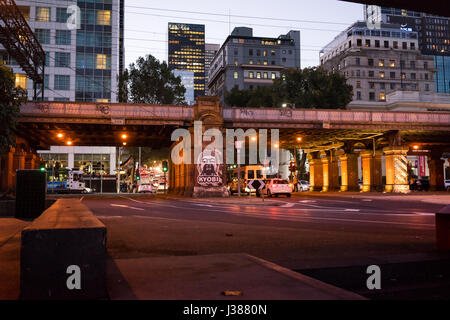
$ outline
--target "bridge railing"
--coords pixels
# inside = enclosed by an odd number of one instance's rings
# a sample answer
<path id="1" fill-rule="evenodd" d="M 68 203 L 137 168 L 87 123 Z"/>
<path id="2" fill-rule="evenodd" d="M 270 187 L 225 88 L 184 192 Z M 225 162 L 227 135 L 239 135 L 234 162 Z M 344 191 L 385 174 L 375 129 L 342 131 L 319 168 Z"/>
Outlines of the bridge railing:
<path id="1" fill-rule="evenodd" d="M 342 123 L 346 122 L 351 123 L 417 123 L 446 124 L 450 125 L 450 112 L 409 112 L 387 111 L 363 111 L 341 110 L 296 109 L 296 110 L 289 109 L 269 108 L 260 109 L 252 108 L 223 108 L 223 116 L 225 121 L 250 122 L 333 122 Z"/>
<path id="2" fill-rule="evenodd" d="M 41 103 L 29 102 L 21 106 L 20 110 L 22 115 L 31 115 L 69 117 L 75 117 L 112 118 L 125 118 L 130 119 L 134 118 L 145 119 L 155 119 L 188 120 L 193 119 L 193 108 L 185 106 L 165 105 L 113 104 L 66 102 L 45 102 Z"/>

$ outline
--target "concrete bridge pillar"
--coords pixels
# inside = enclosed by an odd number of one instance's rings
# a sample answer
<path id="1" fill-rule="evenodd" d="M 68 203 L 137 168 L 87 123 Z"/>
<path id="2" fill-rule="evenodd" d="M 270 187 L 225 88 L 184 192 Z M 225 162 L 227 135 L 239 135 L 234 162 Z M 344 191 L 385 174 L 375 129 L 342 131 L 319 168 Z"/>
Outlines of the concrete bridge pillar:
<path id="1" fill-rule="evenodd" d="M 317 151 L 308 155 L 308 159 L 310 171 L 310 190 L 313 191 L 321 191 L 323 187 L 323 171 L 322 162 Z"/>
<path id="2" fill-rule="evenodd" d="M 347 153 L 340 156 L 339 158 L 341 166 L 341 184 L 340 191 L 359 191 L 358 180 L 358 154 L 352 153 Z"/>
<path id="3" fill-rule="evenodd" d="M 445 160 L 441 159 L 443 151 L 441 150 L 432 150 L 428 157 L 428 165 L 430 177 L 429 182 L 430 180 L 430 190 L 434 191 L 443 190 L 445 189 L 444 180 L 444 164 Z"/>
<path id="4" fill-rule="evenodd" d="M 363 183 L 362 190 L 363 192 L 378 191 L 382 191 L 382 167 L 381 163 L 382 153 L 378 151 L 374 152 L 371 150 L 367 150 L 362 152 L 361 151 L 362 163 L 362 167 Z"/>
<path id="5" fill-rule="evenodd" d="M 11 147 L 9 151 L 1 155 L 0 172 L 0 185 L 1 183 L 0 190 L 3 191 L 12 190 L 14 187 L 15 181 L 14 158 L 15 148 Z"/>
<path id="6" fill-rule="evenodd" d="M 332 155 L 331 151 L 330 154 L 320 159 L 322 163 L 322 170 L 323 182 L 322 191 L 324 192 L 337 190 L 339 186 L 339 173 L 338 158 Z"/>
<path id="7" fill-rule="evenodd" d="M 28 152 L 25 156 L 25 169 L 38 169 L 39 163 L 39 158 L 36 154 Z"/>
<path id="8" fill-rule="evenodd" d="M 407 160 L 406 156 L 409 150 L 409 146 L 392 146 L 382 149 L 385 155 L 386 169 L 386 183 L 385 190 L 386 192 L 409 193 L 408 170 Z"/>

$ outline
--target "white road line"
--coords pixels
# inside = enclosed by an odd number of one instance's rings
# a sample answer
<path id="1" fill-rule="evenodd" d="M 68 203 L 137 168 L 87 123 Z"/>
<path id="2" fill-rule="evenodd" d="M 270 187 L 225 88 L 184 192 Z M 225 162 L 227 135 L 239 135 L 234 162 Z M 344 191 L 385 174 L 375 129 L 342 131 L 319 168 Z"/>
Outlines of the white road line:
<path id="1" fill-rule="evenodd" d="M 243 216 L 248 216 L 270 218 L 274 218 L 278 217 L 289 218 L 288 220 L 292 220 L 296 221 L 301 220 L 315 220 L 338 221 L 364 223 L 370 224 L 373 223 L 377 224 L 381 224 L 406 225 L 434 228 L 434 224 L 421 224 L 417 223 L 397 222 L 380 221 L 357 219 L 332 218 L 330 217 L 321 217 L 301 216 L 295 215 L 273 214 L 272 213 L 266 214 L 261 214 L 241 211 L 237 212 L 233 212 L 208 208 L 204 208 L 200 207 L 195 209 L 200 211 L 218 212 L 228 214 Z M 340 211 L 335 208 L 327 207 L 332 210 L 327 210 L 319 206 L 314 206 L 319 208 L 314 209 L 310 208 L 293 208 L 290 210 L 301 211 L 306 211 L 331 212 L 329 211 L 338 212 L 346 212 L 344 211 Z M 123 198 L 142 203 L 151 205 L 156 204 L 154 205 L 173 207 L 181 209 L 185 209 L 185 207 L 182 207 L 170 205 L 165 205 L 153 202 L 149 202 L 139 201 L 125 197 Z M 397 217 L 402 217 L 406 215 L 396 214 Z M 377 215 L 375 212 L 373 215 Z"/>
<path id="2" fill-rule="evenodd" d="M 283 208 L 288 207 L 292 207 L 296 204 L 292 202 L 287 202 L 287 203 L 281 206 L 278 207 L 285 207 Z"/>
<path id="3" fill-rule="evenodd" d="M 133 207 L 126 205 L 115 204 L 111 204 L 111 206 L 117 207 L 121 207 L 130 209 L 135 210 L 143 211 L 146 209 L 141 208 Z"/>

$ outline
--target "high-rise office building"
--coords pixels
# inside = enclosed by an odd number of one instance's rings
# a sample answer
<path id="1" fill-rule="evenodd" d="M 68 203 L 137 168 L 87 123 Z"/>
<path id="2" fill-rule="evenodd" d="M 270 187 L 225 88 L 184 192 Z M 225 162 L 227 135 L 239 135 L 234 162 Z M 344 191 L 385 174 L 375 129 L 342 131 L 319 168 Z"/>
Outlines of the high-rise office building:
<path id="1" fill-rule="evenodd" d="M 207 88 L 208 76 L 209 72 L 209 68 L 215 56 L 220 48 L 220 44 L 212 44 L 206 43 L 205 46 L 205 67 L 206 87 L 206 92 L 208 92 Z"/>
<path id="2" fill-rule="evenodd" d="M 196 24 L 173 23 L 169 22 L 168 27 L 168 65 L 171 70 L 184 70 L 194 72 L 194 96 L 205 95 L 205 26 Z"/>
<path id="3" fill-rule="evenodd" d="M 175 76 L 180 77 L 181 81 L 181 83 L 184 87 L 186 91 L 184 95 L 186 103 L 189 105 L 191 105 L 195 104 L 194 91 L 194 72 L 190 71 L 182 70 L 173 70 L 172 72 Z"/>
<path id="4" fill-rule="evenodd" d="M 244 90 L 252 89 L 258 86 L 264 86 L 271 85 L 274 79 L 280 76 L 280 72 L 286 68 L 300 68 L 300 31 L 290 31 L 285 35 L 281 35 L 275 38 L 261 37 L 254 37 L 252 28 L 242 27 L 236 27 L 227 38 L 219 50 L 209 68 L 208 83 L 209 93 L 220 97 L 221 104 L 224 104 L 225 93 L 235 87 Z"/>
<path id="5" fill-rule="evenodd" d="M 410 30 L 418 33 L 418 40 L 419 48 L 422 54 L 433 56 L 434 62 L 434 66 L 437 70 L 435 77 L 435 91 L 441 93 L 450 93 L 450 18 L 407 10 L 369 5 L 364 5 L 364 16 L 369 22 L 374 24 L 382 22 L 399 24 L 403 30 Z"/>
<path id="6" fill-rule="evenodd" d="M 45 82 L 45 91 L 44 100 L 55 101 L 74 101 L 115 102 L 117 98 L 117 85 L 119 73 L 123 67 L 123 0 L 48 0 L 44 1 L 16 0 L 18 6 L 46 53 Z M 28 96 L 32 100 L 33 90 L 33 84 L 12 57 L 8 57 L 7 51 L 0 47 L 0 58 L 11 66 L 16 76 L 16 84 L 28 89 Z"/>

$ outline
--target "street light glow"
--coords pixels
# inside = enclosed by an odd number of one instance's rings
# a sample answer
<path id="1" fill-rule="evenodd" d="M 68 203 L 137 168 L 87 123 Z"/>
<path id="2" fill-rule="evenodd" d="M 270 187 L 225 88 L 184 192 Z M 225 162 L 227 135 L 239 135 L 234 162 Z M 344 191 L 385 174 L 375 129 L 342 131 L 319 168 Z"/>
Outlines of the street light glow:
<path id="1" fill-rule="evenodd" d="M 418 145 L 414 145 L 413 148 L 414 150 L 418 150 L 419 148 L 419 146 Z"/>
<path id="2" fill-rule="evenodd" d="M 72 145 L 72 141 L 67 141 L 67 143 L 66 141 L 67 145 Z"/>
<path id="3" fill-rule="evenodd" d="M 123 142 L 123 145 L 126 146 L 128 144 L 125 142 Z"/>
<path id="4" fill-rule="evenodd" d="M 57 136 L 58 138 L 62 138 L 63 136 L 63 134 L 62 133 L 58 133 Z"/>
<path id="5" fill-rule="evenodd" d="M 301 137 L 297 137 L 297 141 L 299 142 L 303 140 L 302 139 Z"/>
<path id="6" fill-rule="evenodd" d="M 127 135 L 126 134 L 122 134 L 121 138 L 122 136 L 122 139 L 126 139 L 127 137 Z"/>
<path id="7" fill-rule="evenodd" d="M 283 108 L 287 107 L 287 103 L 283 103 L 282 106 Z"/>
<path id="8" fill-rule="evenodd" d="M 280 146 L 277 144 L 275 144 L 274 147 L 277 148 Z"/>
<path id="9" fill-rule="evenodd" d="M 255 136 L 251 138 L 252 141 L 256 141 L 257 139 Z"/>

